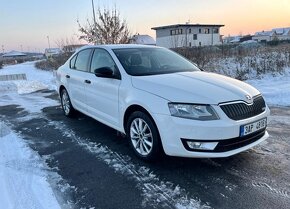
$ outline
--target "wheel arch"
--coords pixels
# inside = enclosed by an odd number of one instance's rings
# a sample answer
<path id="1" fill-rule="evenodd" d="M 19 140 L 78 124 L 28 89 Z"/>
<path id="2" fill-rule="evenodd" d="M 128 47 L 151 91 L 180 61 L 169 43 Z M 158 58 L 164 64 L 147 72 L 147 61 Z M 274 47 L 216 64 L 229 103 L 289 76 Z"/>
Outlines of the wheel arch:
<path id="1" fill-rule="evenodd" d="M 60 94 L 58 95 L 61 95 L 61 91 L 64 89 L 66 89 L 64 85 L 60 85 L 58 93 Z"/>
<path id="2" fill-rule="evenodd" d="M 132 105 L 131 105 L 126 109 L 123 119 L 123 124 L 124 130 L 126 130 L 126 126 L 129 116 L 134 112 L 139 111 L 143 112 L 149 116 L 151 118 L 155 125 L 156 125 L 156 124 L 153 118 L 149 112 L 150 111 L 148 111 L 143 107 L 139 105 L 135 104 Z"/>
<path id="3" fill-rule="evenodd" d="M 156 127 L 158 132 L 159 138 L 163 149 L 162 141 L 160 136 L 160 132 L 158 127 L 154 119 L 150 113 L 143 107 L 141 105 L 133 104 L 134 105 L 130 105 L 126 110 L 123 118 L 123 127 L 126 134 L 126 127 L 129 116 L 134 112 L 139 111 L 144 113 L 148 115 L 148 116 L 152 121 Z"/>
<path id="4" fill-rule="evenodd" d="M 135 104 L 131 105 L 126 109 L 123 120 L 123 125 L 125 133 L 126 133 L 127 126 L 127 122 L 130 116 L 133 112 L 139 111 L 145 113 L 152 121 L 156 128 L 158 136 L 159 136 L 158 138 L 160 145 L 160 151 L 164 154 L 163 142 L 161 138 L 160 132 L 158 127 L 157 124 L 152 116 L 149 111 L 148 111 L 143 107 L 139 105 Z"/>

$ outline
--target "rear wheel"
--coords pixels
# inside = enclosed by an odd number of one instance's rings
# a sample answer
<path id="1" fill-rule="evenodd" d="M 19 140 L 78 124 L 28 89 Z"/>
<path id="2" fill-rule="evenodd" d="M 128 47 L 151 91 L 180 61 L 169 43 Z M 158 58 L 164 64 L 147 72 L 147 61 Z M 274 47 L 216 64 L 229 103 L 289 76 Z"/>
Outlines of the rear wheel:
<path id="1" fill-rule="evenodd" d="M 155 160 L 156 160 L 160 153 L 161 148 L 160 150 L 161 145 L 158 130 L 155 124 L 151 118 L 146 114 L 142 112 L 138 111 L 131 113 L 127 123 L 126 133 L 129 139 L 131 146 L 138 157 L 142 159 L 150 161 Z"/>
<path id="2" fill-rule="evenodd" d="M 70 117 L 72 117 L 74 115 L 75 111 L 71 103 L 71 102 L 70 98 L 66 89 L 62 89 L 61 92 L 60 96 L 61 98 L 61 103 L 63 111 L 65 115 L 65 116 Z"/>

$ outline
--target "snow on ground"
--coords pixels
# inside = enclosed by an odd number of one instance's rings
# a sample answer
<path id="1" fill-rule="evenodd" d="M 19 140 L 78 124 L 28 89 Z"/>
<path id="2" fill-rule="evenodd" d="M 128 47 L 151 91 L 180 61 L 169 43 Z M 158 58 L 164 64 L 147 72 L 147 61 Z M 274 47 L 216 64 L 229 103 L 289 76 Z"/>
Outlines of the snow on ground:
<path id="1" fill-rule="evenodd" d="M 11 209 L 15 208 L 24 209 L 30 208 L 33 209 L 54 209 L 61 208 L 56 198 L 48 181 L 48 176 L 46 164 L 41 159 L 39 155 L 31 149 L 21 137 L 15 133 L 0 119 L 0 204 L 0 208 Z M 28 80 L 14 81 L 0 81 L 0 106 L 12 104 L 19 104 L 31 113 L 41 112 L 41 109 L 48 106 L 58 105 L 57 101 L 41 97 L 37 94 L 33 95 L 25 94 L 44 89 L 55 89 L 55 84 L 52 72 L 41 71 L 34 68 L 34 63 L 30 62 L 17 65 L 4 67 L 5 68 L 0 70 L 0 75 L 20 74 L 25 73 Z"/>
<path id="2" fill-rule="evenodd" d="M 274 76 L 270 74 L 264 75 L 262 79 L 247 80 L 246 82 L 252 85 L 258 89 L 263 95 L 268 105 L 277 106 L 290 106 L 290 68 L 286 70 L 284 75 L 276 75 Z"/>
<path id="3" fill-rule="evenodd" d="M 0 121 L 0 195 L 0 208 L 11 209 L 15 208 L 20 209 L 52 209 L 50 208 L 56 209 L 60 207 L 48 182 L 47 181 L 47 176 L 45 164 L 42 161 L 38 154 L 31 150 L 23 139 L 9 129 L 10 128 Z"/>

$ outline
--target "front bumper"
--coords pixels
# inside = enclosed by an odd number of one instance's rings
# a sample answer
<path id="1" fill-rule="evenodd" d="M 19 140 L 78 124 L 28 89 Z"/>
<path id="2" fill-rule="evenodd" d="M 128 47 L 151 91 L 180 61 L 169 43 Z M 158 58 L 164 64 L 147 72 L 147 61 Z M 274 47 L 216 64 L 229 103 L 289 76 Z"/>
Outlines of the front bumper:
<path id="1" fill-rule="evenodd" d="M 167 115 L 156 114 L 153 116 L 158 128 L 164 150 L 167 155 L 184 157 L 203 158 L 214 158 L 231 156 L 249 149 L 267 139 L 269 135 L 265 129 L 244 137 L 240 137 L 240 126 L 254 122 L 267 117 L 270 112 L 268 106 L 264 112 L 256 116 L 242 120 L 236 121 L 229 119 L 222 111 L 217 110 L 221 120 L 207 121 L 199 121 L 174 117 Z M 198 150 L 192 149 L 187 146 L 187 141 L 212 142 L 219 142 L 214 150 Z"/>

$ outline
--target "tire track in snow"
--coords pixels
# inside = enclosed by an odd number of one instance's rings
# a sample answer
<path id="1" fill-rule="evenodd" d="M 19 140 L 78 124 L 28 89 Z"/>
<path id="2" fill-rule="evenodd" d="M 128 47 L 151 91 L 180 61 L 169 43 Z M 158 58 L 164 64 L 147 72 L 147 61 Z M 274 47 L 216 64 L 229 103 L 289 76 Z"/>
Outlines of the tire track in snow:
<path id="1" fill-rule="evenodd" d="M 285 198 L 290 198 L 290 191 L 286 189 L 278 188 L 278 189 L 273 187 L 268 184 L 264 182 L 259 182 L 253 181 L 252 184 L 253 187 L 262 189 L 266 189 L 266 190 L 271 192 L 272 193 L 276 194 Z"/>
<path id="2" fill-rule="evenodd" d="M 178 185 L 174 185 L 173 183 L 160 180 L 150 169 L 144 166 L 140 166 L 133 164 L 129 156 L 124 156 L 112 151 L 108 147 L 101 144 L 92 142 L 88 139 L 82 138 L 78 136 L 64 124 L 59 122 L 51 121 L 50 120 L 49 125 L 53 126 L 54 128 L 63 132 L 63 136 L 70 138 L 88 151 L 96 156 L 96 158 L 106 163 L 109 167 L 113 168 L 116 172 L 120 173 L 130 179 L 134 180 L 137 184 L 137 188 L 142 191 L 143 200 L 142 205 L 146 206 L 171 208 L 186 209 L 197 209 L 212 208 L 208 205 L 204 205 L 198 198 L 193 198 L 189 197 L 186 191 Z"/>

